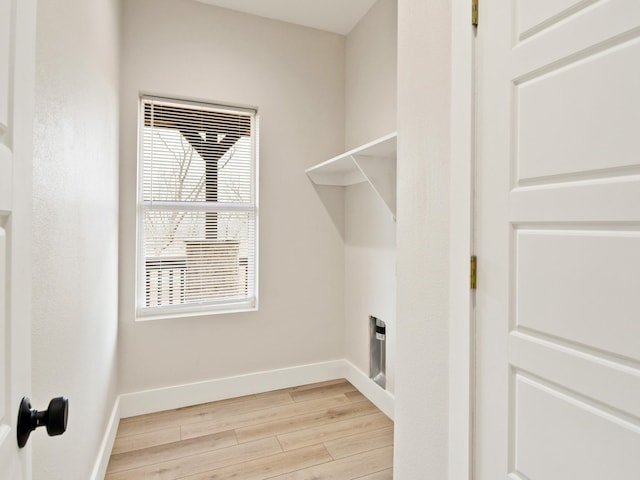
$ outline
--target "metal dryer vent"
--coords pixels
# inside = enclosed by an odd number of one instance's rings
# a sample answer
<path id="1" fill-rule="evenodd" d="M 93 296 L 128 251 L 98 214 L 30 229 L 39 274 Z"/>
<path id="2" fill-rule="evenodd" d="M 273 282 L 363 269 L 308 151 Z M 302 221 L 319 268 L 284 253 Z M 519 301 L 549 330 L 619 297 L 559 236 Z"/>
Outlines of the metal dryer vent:
<path id="1" fill-rule="evenodd" d="M 385 322 L 373 316 L 369 316 L 370 346 L 370 370 L 369 375 L 372 380 L 384 389 L 386 388 L 386 326 Z"/>

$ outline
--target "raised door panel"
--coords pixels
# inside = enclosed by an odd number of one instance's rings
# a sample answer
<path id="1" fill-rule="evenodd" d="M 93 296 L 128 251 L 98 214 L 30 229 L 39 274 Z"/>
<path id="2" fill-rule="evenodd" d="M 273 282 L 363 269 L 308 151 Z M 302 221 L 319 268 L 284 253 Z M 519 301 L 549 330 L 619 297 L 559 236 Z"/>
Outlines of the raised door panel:
<path id="1" fill-rule="evenodd" d="M 9 116 L 9 105 L 10 68 L 12 39 L 11 32 L 12 4 L 12 0 L 0 0 L 0 139 L 6 136 Z"/>
<path id="2" fill-rule="evenodd" d="M 516 5 L 515 14 L 516 18 L 517 34 L 520 39 L 526 38 L 535 34 L 589 6 L 599 0 L 516 0 Z"/>
<path id="3" fill-rule="evenodd" d="M 631 478 L 630 473 L 640 471 L 640 429 L 637 425 L 609 412 L 607 407 L 591 400 L 557 388 L 525 375 L 516 374 L 514 378 L 516 407 L 514 421 L 512 459 L 512 471 L 522 478 L 552 480 L 598 480 L 618 478 Z"/>
<path id="4" fill-rule="evenodd" d="M 10 137 L 9 100 L 11 95 L 10 80 L 11 67 L 12 23 L 12 0 L 0 0 L 0 463 L 0 467 L 14 463 L 11 459 L 12 441 L 11 434 L 15 433 L 12 427 L 13 420 L 10 415 L 9 408 L 12 393 L 11 384 L 11 363 L 9 338 L 10 332 L 10 312 L 8 302 L 10 295 L 9 287 L 10 277 L 10 262 L 9 249 L 11 237 L 10 224 L 10 217 L 12 208 L 13 160 Z"/>
<path id="5" fill-rule="evenodd" d="M 637 342 L 640 337 L 640 323 L 637 316 L 640 308 L 640 231 L 612 230 L 525 230 L 516 232 L 515 245 L 515 328 L 546 335 L 612 354 L 623 356 L 640 362 L 640 349 Z"/>
<path id="6" fill-rule="evenodd" d="M 516 148 L 518 185 L 529 184 L 536 180 L 541 181 L 546 177 L 590 178 L 597 175 L 623 173 L 632 167 L 635 173 L 640 173 L 640 144 L 637 140 L 640 121 L 640 39 L 635 38 L 553 71 L 518 84 L 515 93 L 517 144 Z M 550 98 L 554 101 L 544 101 Z"/>

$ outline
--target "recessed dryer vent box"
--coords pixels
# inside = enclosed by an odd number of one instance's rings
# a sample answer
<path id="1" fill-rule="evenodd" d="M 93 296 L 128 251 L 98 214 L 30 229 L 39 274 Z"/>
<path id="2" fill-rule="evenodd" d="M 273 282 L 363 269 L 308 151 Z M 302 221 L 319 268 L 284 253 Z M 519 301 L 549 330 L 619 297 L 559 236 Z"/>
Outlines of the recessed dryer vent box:
<path id="1" fill-rule="evenodd" d="M 369 375 L 372 380 L 384 389 L 386 386 L 386 326 L 385 322 L 373 316 L 369 316 L 370 346 L 370 370 Z"/>

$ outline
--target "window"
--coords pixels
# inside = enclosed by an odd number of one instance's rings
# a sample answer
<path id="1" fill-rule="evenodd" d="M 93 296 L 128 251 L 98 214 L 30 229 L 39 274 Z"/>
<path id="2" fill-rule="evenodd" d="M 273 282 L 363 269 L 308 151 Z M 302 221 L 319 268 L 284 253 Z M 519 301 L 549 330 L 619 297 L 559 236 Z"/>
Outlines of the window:
<path id="1" fill-rule="evenodd" d="M 138 316 L 171 316 L 181 314 L 221 312 L 255 309 L 257 305 L 257 263 L 256 258 L 257 228 L 257 181 L 256 112 L 251 110 L 142 96 L 140 103 L 138 205 L 138 257 L 137 308 Z"/>

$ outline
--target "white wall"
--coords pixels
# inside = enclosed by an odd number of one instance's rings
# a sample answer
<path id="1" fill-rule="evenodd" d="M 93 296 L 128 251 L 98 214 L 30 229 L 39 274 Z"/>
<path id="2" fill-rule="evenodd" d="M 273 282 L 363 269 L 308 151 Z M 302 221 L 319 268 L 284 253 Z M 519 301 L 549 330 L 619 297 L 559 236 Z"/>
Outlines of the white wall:
<path id="1" fill-rule="evenodd" d="M 397 91 L 397 0 L 378 0 L 349 34 L 346 41 L 346 77 L 345 81 L 346 97 L 345 101 L 346 111 L 346 149 L 349 150 L 395 131 L 396 127 Z"/>
<path id="2" fill-rule="evenodd" d="M 398 306 L 396 379 L 394 479 L 403 480 L 447 478 L 449 367 L 448 363 L 449 295 L 449 172 L 450 150 L 451 13 L 450 0 L 398 0 L 398 134 L 398 210 L 397 214 L 398 280 Z"/>
<path id="3" fill-rule="evenodd" d="M 387 322 L 387 390 L 394 392 L 396 292 L 395 225 L 391 212 L 367 183 L 346 187 L 345 198 L 345 355 L 354 365 L 368 375 L 369 369 L 369 315 L 373 315 Z M 356 147 L 396 130 L 397 22 L 397 0 L 379 0 L 346 38 L 346 150 Z"/>
<path id="4" fill-rule="evenodd" d="M 116 397 L 118 221 L 118 0 L 96 0 L 89 2 L 59 0 L 55 2 L 38 1 L 34 172 L 33 239 L 33 336 L 32 340 L 33 384 L 32 401 L 35 407 L 45 409 L 52 397 L 66 395 L 71 403 L 67 432 L 61 437 L 49 438 L 43 430 L 33 433 L 34 480 L 88 479 Z"/>
<path id="5" fill-rule="evenodd" d="M 341 152 L 344 146 L 344 37 L 214 7 L 187 0 L 124 0 L 123 9 L 121 123 L 120 326 L 121 392 L 127 392 L 343 358 L 343 246 L 341 234 L 304 173 L 305 168 Z M 140 92 L 259 107 L 260 121 L 260 308 L 258 312 L 139 322 L 134 319 L 137 100 Z"/>
<path id="6" fill-rule="evenodd" d="M 386 360 L 387 372 L 387 389 L 393 394 L 395 381 L 396 275 L 395 224 L 390 211 L 368 183 L 361 183 L 346 188 L 345 199 L 345 357 L 368 376 L 369 370 L 369 314 L 384 320 L 387 327 L 387 356 Z"/>

